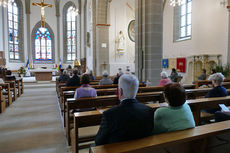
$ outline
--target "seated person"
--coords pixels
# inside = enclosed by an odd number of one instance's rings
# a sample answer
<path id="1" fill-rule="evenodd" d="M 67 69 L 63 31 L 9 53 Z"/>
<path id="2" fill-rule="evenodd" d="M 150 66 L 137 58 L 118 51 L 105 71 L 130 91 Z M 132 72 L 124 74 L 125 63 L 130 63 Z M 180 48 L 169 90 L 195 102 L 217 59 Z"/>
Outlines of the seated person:
<path id="1" fill-rule="evenodd" d="M 133 75 L 129 74 L 125 74 L 120 77 L 119 82 L 119 97 L 121 104 L 108 110 L 103 113 L 99 130 L 96 136 L 95 143 L 96 145 L 100 145 L 129 140 L 136 139 L 148 136 L 152 134 L 153 124 L 153 118 L 154 112 L 152 108 L 138 102 L 135 98 L 138 90 L 139 82 L 137 78 Z"/>
<path id="2" fill-rule="evenodd" d="M 72 78 L 71 78 L 67 81 L 66 86 L 80 86 L 80 77 L 78 75 L 78 70 L 74 70 L 73 73 L 74 74 Z"/>
<path id="3" fill-rule="evenodd" d="M 215 114 L 215 121 L 218 122 L 229 120 L 230 120 L 230 109 L 229 111 L 225 111 L 221 110 L 223 111 L 216 111 Z"/>
<path id="4" fill-rule="evenodd" d="M 62 69 L 61 72 L 61 74 L 58 79 L 59 82 L 65 82 L 69 80 L 70 78 L 68 74 L 67 75 L 67 71 Z"/>
<path id="5" fill-rule="evenodd" d="M 202 74 L 199 76 L 198 77 L 199 82 L 201 80 L 206 80 L 207 75 L 206 74 L 206 69 L 202 69 Z"/>
<path id="6" fill-rule="evenodd" d="M 211 70 L 211 75 L 216 73 L 216 70 L 214 69 Z"/>
<path id="7" fill-rule="evenodd" d="M 107 71 L 104 71 L 103 74 L 103 79 L 100 80 L 99 85 L 110 85 L 114 82 L 107 76 L 109 76 Z"/>
<path id="8" fill-rule="evenodd" d="M 185 103 L 186 99 L 185 89 L 179 84 L 175 83 L 170 83 L 165 86 L 164 94 L 165 96 L 165 101 L 170 105 L 167 107 L 158 108 L 155 112 L 154 117 L 154 133 L 161 133 L 182 130 L 195 127 L 195 122 L 190 108 L 188 104 Z"/>
<path id="9" fill-rule="evenodd" d="M 161 79 L 158 85 L 159 86 L 165 86 L 166 84 L 171 83 L 171 81 L 168 77 L 168 74 L 164 71 L 162 72 L 161 72 L 160 76 L 161 74 Z"/>
<path id="10" fill-rule="evenodd" d="M 224 77 L 222 73 L 216 73 L 214 74 L 209 76 L 208 80 L 211 80 L 212 82 L 212 84 L 214 88 L 209 91 L 205 96 L 205 98 L 219 97 L 223 97 L 228 96 L 228 94 L 226 90 L 222 85 L 223 80 L 224 82 Z M 217 111 L 221 110 L 218 108 L 214 109 L 216 108 L 212 109 L 202 110 L 202 112 L 213 114 Z"/>
<path id="11" fill-rule="evenodd" d="M 172 68 L 172 72 L 171 73 L 170 78 L 172 82 L 177 82 L 178 73 L 177 72 L 175 68 Z"/>
<path id="12" fill-rule="evenodd" d="M 212 75 L 209 75 L 211 76 L 207 79 L 211 81 L 212 81 L 212 85 L 215 87 L 213 89 L 209 91 L 205 97 L 205 98 L 218 97 L 223 97 L 228 95 L 226 90 L 222 85 L 223 80 L 224 82 L 224 77 L 222 73 L 216 73 Z"/>
<path id="13" fill-rule="evenodd" d="M 120 71 L 118 72 L 116 77 L 114 79 L 113 84 L 118 84 L 118 82 L 121 75 L 122 77 L 123 73 L 123 72 L 121 68 L 117 69 Z"/>
<path id="14" fill-rule="evenodd" d="M 93 74 L 93 71 L 91 69 L 89 74 L 90 80 L 96 80 L 96 78 Z"/>
<path id="15" fill-rule="evenodd" d="M 9 70 L 7 70 L 6 73 L 5 80 L 9 81 L 14 80 L 16 80 L 16 77 L 14 76 L 12 76 L 12 72 Z"/>
<path id="16" fill-rule="evenodd" d="M 88 74 L 84 74 L 81 78 L 81 84 L 82 84 L 80 88 L 77 88 L 74 96 L 75 99 L 85 97 L 96 97 L 97 95 L 97 94 L 96 90 L 89 85 L 90 81 L 90 78 Z"/>

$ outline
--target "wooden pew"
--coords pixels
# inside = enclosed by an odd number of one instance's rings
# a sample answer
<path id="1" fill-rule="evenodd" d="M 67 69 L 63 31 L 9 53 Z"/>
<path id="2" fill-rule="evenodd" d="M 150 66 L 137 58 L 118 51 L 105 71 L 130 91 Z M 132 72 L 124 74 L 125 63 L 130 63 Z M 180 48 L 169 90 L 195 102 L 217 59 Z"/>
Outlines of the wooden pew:
<path id="1" fill-rule="evenodd" d="M 206 80 L 202 80 L 200 81 L 196 81 L 195 84 L 195 88 L 198 88 L 203 85 L 212 85 L 212 81 Z M 229 83 L 230 81 L 230 79 L 225 79 L 223 83 L 223 84 L 227 82 Z"/>
<path id="2" fill-rule="evenodd" d="M 108 96 L 102 96 L 87 98 L 80 98 L 76 100 L 72 98 L 68 99 L 67 100 L 66 105 L 64 108 L 64 117 L 63 115 L 64 120 L 64 124 L 66 128 L 66 133 L 68 142 L 70 145 L 70 126 L 71 122 L 70 115 L 70 110 L 77 109 L 82 109 L 93 108 L 93 107 L 97 108 L 111 106 L 115 106 L 119 104 L 120 102 L 117 95 L 112 95 Z M 136 97 L 137 100 L 142 103 L 157 101 L 163 102 L 163 96 L 162 92 L 154 92 L 148 93 L 148 92 L 146 93 L 138 93 Z"/>
<path id="3" fill-rule="evenodd" d="M 23 79 L 19 79 L 20 84 L 21 88 L 21 94 L 25 93 L 24 92 L 24 88 Z"/>
<path id="4" fill-rule="evenodd" d="M 0 87 L 0 113 L 3 113 L 6 107 L 6 104 L 5 99 L 2 92 L 2 87 Z"/>
<path id="5" fill-rule="evenodd" d="M 78 146 L 79 141 L 80 142 L 78 137 L 79 131 L 78 133 L 78 128 L 83 127 L 85 127 L 99 125 L 102 116 L 102 112 L 106 110 L 108 109 L 102 109 L 102 111 L 99 108 L 99 110 L 84 112 L 82 112 L 74 113 L 74 139 L 75 143 L 73 145 L 75 152 L 78 152 L 79 147 Z M 201 109 L 210 108 L 214 108 L 218 107 L 218 104 L 221 103 L 228 105 L 230 105 L 230 96 L 226 97 L 214 98 L 205 98 L 192 100 L 188 100 L 186 101 L 189 105 L 190 106 L 194 116 L 194 120 L 195 120 L 197 126 L 200 125 L 201 117 L 200 118 L 200 113 Z M 156 104 L 146 104 L 151 107 L 155 110 L 160 107 L 164 107 L 168 105 L 166 103 L 158 104 L 160 103 Z"/>
<path id="6" fill-rule="evenodd" d="M 60 87 L 59 92 L 59 97 L 60 97 L 59 101 L 62 105 L 64 96 L 63 93 L 65 91 L 74 91 L 78 88 L 80 87 L 78 86 L 72 87 L 68 87 L 64 86 L 62 87 Z M 104 89 L 113 88 L 117 88 L 118 86 L 117 84 L 113 84 L 111 85 L 92 85 L 93 88 L 98 89 Z M 140 83 L 139 85 L 140 87 L 144 87 L 145 85 L 144 83 Z"/>
<path id="7" fill-rule="evenodd" d="M 107 85 L 102 87 L 106 87 L 102 89 L 101 89 L 97 86 L 96 85 L 97 95 L 100 96 L 111 95 L 115 95 L 117 91 L 117 86 L 116 84 L 116 88 L 106 88 L 108 87 Z M 60 93 L 60 97 L 59 102 L 62 104 L 65 100 L 65 94 L 68 95 L 67 97 L 75 94 L 71 91 L 75 91 L 77 87 L 61 87 Z M 164 89 L 164 87 L 156 86 L 145 87 L 145 86 L 143 87 L 142 85 L 145 85 L 143 84 L 141 84 L 141 86 L 138 91 L 139 93 L 146 92 L 156 92 L 163 91 Z M 184 85 L 184 88 L 187 89 L 194 89 L 195 87 L 195 85 Z M 74 96 L 70 97 L 72 98 Z M 96 86 L 91 86 L 94 87 Z"/>
<path id="8" fill-rule="evenodd" d="M 147 93 L 143 93 L 142 92 L 142 97 L 143 95 L 148 96 L 143 99 L 138 97 L 141 96 L 140 92 L 137 96 L 137 99 L 140 99 L 140 102 L 146 102 L 147 98 L 150 97 L 149 99 L 149 101 L 154 101 L 163 102 L 164 100 L 163 94 L 162 92 L 145 92 Z M 205 88 L 203 89 L 187 89 L 186 91 L 187 99 L 194 99 L 198 98 L 203 97 L 207 94 L 210 89 L 211 91 L 211 88 Z M 63 111 L 64 121 L 64 127 L 65 125 L 65 120 L 66 104 L 67 106 L 66 102 L 67 98 L 73 98 L 75 92 L 73 91 L 66 91 L 65 93 L 64 91 L 64 96 L 63 103 L 59 106 L 61 106 L 61 110 Z M 98 96 L 98 97 L 91 99 L 93 98 L 85 98 L 89 100 L 89 101 L 99 99 L 97 100 L 102 100 L 106 98 L 106 96 Z M 106 89 L 101 91 L 101 89 L 97 89 L 100 90 L 103 94 L 103 92 L 106 93 L 106 90 L 113 91 L 112 89 Z M 228 93 L 230 93 L 230 89 L 227 89 Z M 72 99 L 71 99 L 73 103 L 76 100 Z M 153 96 L 153 93 L 155 94 L 154 97 L 155 96 L 154 98 L 152 97 L 150 96 Z M 108 98 L 112 98 L 110 95 Z M 117 97 L 115 96 L 116 101 L 117 99 Z M 114 99 L 110 99 L 113 100 L 115 100 Z M 114 98 L 114 96 L 112 97 Z"/>
<path id="9" fill-rule="evenodd" d="M 199 126 L 191 129 L 160 134 L 147 137 L 140 139 L 122 142 L 93 147 L 91 149 L 91 153 L 128 153 L 150 153 L 148 152 L 155 153 L 164 152 L 177 153 L 182 152 L 186 153 L 190 152 L 203 153 L 211 150 L 221 146 L 223 147 L 222 149 L 226 148 L 226 143 L 229 149 L 229 142 L 224 142 L 218 144 L 212 142 L 217 142 L 218 139 L 217 136 L 222 136 L 228 133 L 228 138 L 229 140 L 230 126 L 230 121 L 224 121 L 226 122 L 221 122 L 208 125 Z M 224 151 L 219 150 L 220 152 Z"/>
<path id="10" fill-rule="evenodd" d="M 20 81 L 18 80 L 19 79 L 15 80 L 17 92 L 17 97 L 20 97 L 22 93 L 21 92 L 22 90 L 20 85 Z"/>
<path id="11" fill-rule="evenodd" d="M 16 82 L 14 81 L 5 81 L 5 83 L 9 83 L 10 85 L 10 90 L 12 91 L 13 95 L 13 101 L 16 101 L 17 97 L 17 93 Z"/>
<path id="12" fill-rule="evenodd" d="M 4 90 L 3 92 L 2 90 L 3 95 L 5 98 L 6 102 L 6 106 L 8 106 L 12 104 L 12 91 L 10 89 L 10 84 L 8 83 L 2 83 L 4 84 L 0 84 L 0 85 L 3 91 Z"/>

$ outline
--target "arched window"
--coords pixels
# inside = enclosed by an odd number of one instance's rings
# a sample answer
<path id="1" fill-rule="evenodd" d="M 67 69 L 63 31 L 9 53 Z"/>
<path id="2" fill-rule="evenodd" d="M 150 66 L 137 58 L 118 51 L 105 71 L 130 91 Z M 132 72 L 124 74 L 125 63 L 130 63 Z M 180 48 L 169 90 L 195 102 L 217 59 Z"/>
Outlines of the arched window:
<path id="1" fill-rule="evenodd" d="M 74 12 L 73 11 L 74 8 L 72 6 L 70 7 L 69 8 L 67 12 L 67 61 L 71 61 L 75 60 L 76 54 L 76 16 Z"/>
<path id="2" fill-rule="evenodd" d="M 21 1 L 17 0 L 12 0 L 11 3 L 8 4 L 8 38 L 9 52 L 9 56 L 10 60 L 23 60 L 23 24 L 22 21 L 23 23 L 22 11 L 23 13 Z"/>
<path id="3" fill-rule="evenodd" d="M 47 28 L 38 28 L 36 33 L 35 42 L 35 60 L 52 60 L 52 41 L 50 33 Z"/>
<path id="4" fill-rule="evenodd" d="M 47 22 L 46 24 L 45 22 L 45 28 L 41 28 L 41 21 L 39 21 L 34 27 L 32 31 L 32 37 L 31 35 L 32 41 L 31 40 L 32 46 L 32 50 L 33 62 L 36 64 L 50 64 L 55 63 L 55 39 L 54 34 L 52 29 Z"/>
<path id="5" fill-rule="evenodd" d="M 179 41 L 184 40 L 191 39 L 192 31 L 192 0 L 182 0 L 181 3 L 181 5 L 179 6 L 174 7 L 174 41 Z"/>
<path id="6" fill-rule="evenodd" d="M 63 19 L 64 29 L 64 61 L 68 63 L 69 62 L 71 62 L 75 60 L 77 52 L 77 19 L 76 14 L 73 10 L 77 9 L 76 8 L 73 2 L 67 2 L 64 7 L 63 12 L 64 15 Z"/>

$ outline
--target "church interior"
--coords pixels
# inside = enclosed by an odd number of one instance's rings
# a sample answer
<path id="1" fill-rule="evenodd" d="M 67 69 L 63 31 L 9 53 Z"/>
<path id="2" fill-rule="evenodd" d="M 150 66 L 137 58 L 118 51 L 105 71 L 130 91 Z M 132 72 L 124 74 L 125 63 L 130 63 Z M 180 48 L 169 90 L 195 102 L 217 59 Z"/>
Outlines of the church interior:
<path id="1" fill-rule="evenodd" d="M 230 0 L 0 0 L 0 153 L 120 153 L 124 152 L 141 153 L 187 153 L 191 152 L 224 153 L 230 153 L 230 120 L 230 96 L 228 96 L 230 92 Z M 121 88 L 120 82 L 126 77 L 137 78 L 138 84 L 134 99 L 154 110 L 154 128 L 156 111 L 165 107 L 171 107 L 166 90 L 169 84 L 178 84 L 183 90 L 185 97 L 184 105 L 188 106 L 194 120 L 194 127 L 190 129 L 174 130 L 141 138 L 98 145 L 96 141 L 103 122 L 105 111 L 120 106 L 127 97 L 121 100 L 121 96 L 126 88 Z M 79 88 L 93 89 L 96 93 L 92 96 L 80 96 Z M 218 87 L 218 92 L 223 92 L 227 95 L 215 96 L 210 96 L 211 92 Z M 219 121 L 218 114 L 225 115 L 226 120 Z M 172 122 L 174 128 L 178 127 L 180 123 Z M 102 84 L 105 78 L 112 83 Z M 211 109 L 216 111 L 210 114 Z M 135 87 L 130 85 L 130 89 Z M 176 93 L 173 98 L 177 98 Z"/>

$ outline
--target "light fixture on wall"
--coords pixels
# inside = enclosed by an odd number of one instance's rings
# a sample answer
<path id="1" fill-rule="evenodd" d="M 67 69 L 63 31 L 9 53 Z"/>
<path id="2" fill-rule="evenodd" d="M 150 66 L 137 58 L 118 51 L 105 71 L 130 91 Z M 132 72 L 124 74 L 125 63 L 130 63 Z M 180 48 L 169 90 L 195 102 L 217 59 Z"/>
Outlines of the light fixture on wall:
<path id="1" fill-rule="evenodd" d="M 0 0 L 0 6 L 7 7 L 8 4 L 12 3 L 12 0 Z"/>
<path id="2" fill-rule="evenodd" d="M 7 7 L 7 5 L 11 4 L 13 0 L 0 0 L 0 6 Z"/>
<path id="3" fill-rule="evenodd" d="M 180 6 L 183 0 L 170 0 L 170 5 L 174 7 L 176 6 Z"/>
<path id="4" fill-rule="evenodd" d="M 71 11 L 70 9 L 71 13 L 72 13 L 76 16 L 80 15 L 79 14 L 79 10 L 74 7 L 72 7 Z"/>
<path id="5" fill-rule="evenodd" d="M 225 7 L 228 3 L 226 0 L 222 0 L 220 1 L 220 5 L 221 5 Z"/>

